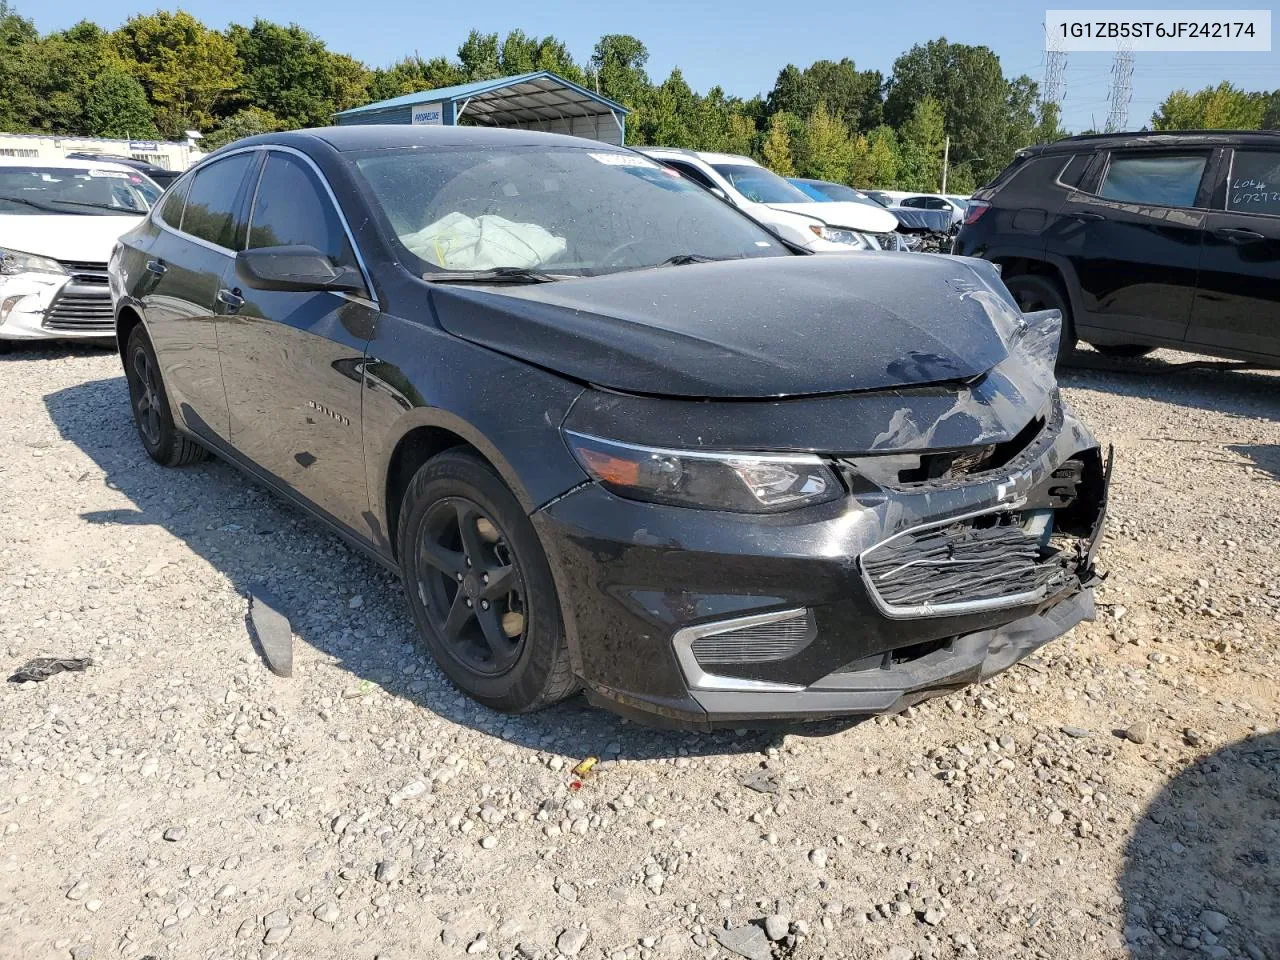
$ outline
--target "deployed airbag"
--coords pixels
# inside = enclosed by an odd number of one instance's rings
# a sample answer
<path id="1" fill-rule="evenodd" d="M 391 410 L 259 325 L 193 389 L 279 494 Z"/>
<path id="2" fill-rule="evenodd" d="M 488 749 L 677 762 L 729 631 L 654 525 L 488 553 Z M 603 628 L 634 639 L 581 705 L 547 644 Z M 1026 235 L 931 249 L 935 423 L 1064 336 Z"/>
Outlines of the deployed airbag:
<path id="1" fill-rule="evenodd" d="M 443 268 L 458 270 L 480 270 L 501 267 L 531 268 L 542 264 L 561 254 L 566 249 L 566 240 L 551 233 L 539 225 L 514 222 L 500 216 L 487 214 L 474 218 L 455 211 L 439 219 L 416 232 L 401 236 L 401 240 L 410 251 L 425 260 Z"/>

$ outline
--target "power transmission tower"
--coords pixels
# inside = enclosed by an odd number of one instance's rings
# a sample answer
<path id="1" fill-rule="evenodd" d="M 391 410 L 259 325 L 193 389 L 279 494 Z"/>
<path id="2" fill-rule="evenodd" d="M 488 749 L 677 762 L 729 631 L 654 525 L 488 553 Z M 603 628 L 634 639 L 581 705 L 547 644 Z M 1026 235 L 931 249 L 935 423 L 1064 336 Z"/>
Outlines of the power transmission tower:
<path id="1" fill-rule="evenodd" d="M 1045 56 L 1045 64 L 1042 85 L 1042 102 L 1046 104 L 1050 103 L 1060 107 L 1065 94 L 1065 72 L 1068 53 L 1061 49 L 1062 39 L 1050 35 Z"/>
<path id="2" fill-rule="evenodd" d="M 1128 126 L 1128 112 L 1132 97 L 1132 80 L 1134 65 L 1133 50 L 1127 45 L 1117 49 L 1111 69 L 1111 85 L 1109 95 L 1109 111 L 1105 128 L 1108 133 L 1126 130 Z"/>

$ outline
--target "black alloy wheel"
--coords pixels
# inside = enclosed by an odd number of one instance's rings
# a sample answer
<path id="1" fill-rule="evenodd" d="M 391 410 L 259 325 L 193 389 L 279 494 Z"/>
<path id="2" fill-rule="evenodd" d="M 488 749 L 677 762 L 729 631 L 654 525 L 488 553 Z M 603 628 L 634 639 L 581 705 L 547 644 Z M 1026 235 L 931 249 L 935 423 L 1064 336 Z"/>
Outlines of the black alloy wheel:
<path id="1" fill-rule="evenodd" d="M 163 466 L 183 466 L 197 462 L 207 456 L 207 450 L 179 431 L 174 422 L 159 366 L 152 344 L 143 326 L 139 324 L 132 331 L 126 344 L 124 366 L 135 424 L 141 441 L 149 456 Z"/>
<path id="2" fill-rule="evenodd" d="M 509 543 L 496 523 L 478 504 L 461 497 L 447 497 L 432 504 L 424 519 L 418 544 L 419 594 L 432 627 L 442 639 L 448 652 L 465 668 L 482 676 L 498 676 L 510 670 L 518 659 L 527 621 L 524 582 Z"/>
<path id="3" fill-rule="evenodd" d="M 524 508 L 495 469 L 472 449 L 459 446 L 439 454 L 418 469 L 403 496 L 397 530 L 397 551 L 407 597 L 418 630 L 437 664 L 457 687 L 487 707 L 508 712 L 530 712 L 565 698 L 577 690 L 557 589 L 545 551 Z"/>

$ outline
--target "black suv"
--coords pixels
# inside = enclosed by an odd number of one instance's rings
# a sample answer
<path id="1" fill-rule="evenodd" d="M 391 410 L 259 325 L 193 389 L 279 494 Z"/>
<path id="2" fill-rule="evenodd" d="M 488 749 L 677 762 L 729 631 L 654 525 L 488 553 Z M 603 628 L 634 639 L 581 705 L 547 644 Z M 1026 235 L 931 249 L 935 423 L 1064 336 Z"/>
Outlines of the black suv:
<path id="1" fill-rule="evenodd" d="M 1112 355 L 1139 356 L 1159 347 L 1171 347 L 1265 364 L 1280 364 L 1280 132 L 1199 131 L 1078 136 L 1021 151 L 997 178 L 975 194 L 952 252 L 1001 263 L 1006 283 L 1023 310 L 1060 308 L 1064 315 L 1064 356 L 1079 338 Z"/>

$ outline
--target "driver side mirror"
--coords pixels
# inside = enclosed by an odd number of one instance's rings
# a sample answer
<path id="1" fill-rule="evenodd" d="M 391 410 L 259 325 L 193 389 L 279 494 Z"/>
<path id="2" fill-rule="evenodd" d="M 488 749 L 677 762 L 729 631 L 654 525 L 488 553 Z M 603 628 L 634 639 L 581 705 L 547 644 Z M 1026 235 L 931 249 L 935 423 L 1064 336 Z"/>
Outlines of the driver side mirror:
<path id="1" fill-rule="evenodd" d="M 264 247 L 241 251 L 236 255 L 236 274 L 245 285 L 254 289 L 301 292 L 318 291 L 366 293 L 363 277 L 357 269 L 349 266 L 335 267 L 326 256 L 314 247 L 306 245 Z"/>

